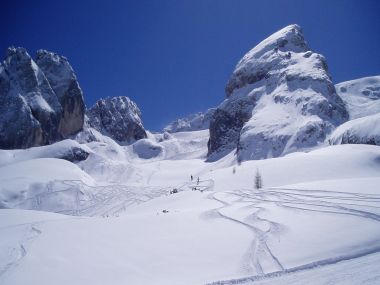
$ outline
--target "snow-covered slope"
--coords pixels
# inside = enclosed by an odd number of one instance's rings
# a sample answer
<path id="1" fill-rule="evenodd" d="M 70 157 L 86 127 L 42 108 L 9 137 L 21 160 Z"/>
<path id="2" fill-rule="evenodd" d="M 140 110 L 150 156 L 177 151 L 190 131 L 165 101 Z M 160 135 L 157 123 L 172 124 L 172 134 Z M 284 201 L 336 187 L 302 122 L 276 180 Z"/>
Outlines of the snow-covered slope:
<path id="1" fill-rule="evenodd" d="M 312 52 L 305 41 L 301 28 L 297 25 L 290 25 L 272 35 L 260 43 L 245 55 L 238 63 L 226 87 L 227 99 L 219 105 L 210 122 L 210 139 L 208 152 L 209 160 L 218 159 L 236 148 L 239 160 L 260 159 L 271 157 L 276 157 L 302 149 L 313 147 L 323 142 L 328 134 L 337 126 L 347 120 L 348 114 L 340 97 L 336 94 L 334 86 L 328 73 L 326 61 L 322 55 Z"/>
<path id="2" fill-rule="evenodd" d="M 201 130 L 208 129 L 210 124 L 210 120 L 216 109 L 214 108 L 210 108 L 212 109 L 209 109 L 205 112 L 199 112 L 195 114 L 192 114 L 186 117 L 178 119 L 172 122 L 165 127 L 164 130 L 170 133 L 189 131 L 196 131 Z"/>
<path id="3" fill-rule="evenodd" d="M 44 210 L 82 216 L 77 217 L 14 209 L 0 209 L 0 281 L 4 284 L 22 284 L 26 282 L 34 284 L 180 284 L 232 284 L 236 278 L 241 283 L 260 277 L 270 284 L 295 276 L 316 276 L 322 280 L 325 270 L 333 276 L 335 265 L 341 273 L 346 271 L 345 259 L 359 271 L 358 256 L 366 265 L 372 258 L 370 254 L 380 251 L 380 224 L 379 199 L 380 147 L 368 145 L 342 145 L 326 147 L 307 153 L 299 152 L 278 158 L 238 163 L 236 157 L 231 154 L 215 162 L 207 163 L 202 159 L 192 157 L 197 150 L 206 152 L 207 130 L 161 135 L 148 135 L 149 139 L 162 146 L 164 155 L 150 159 L 139 158 L 133 151 L 133 145 L 123 147 L 111 141 L 91 142 L 79 146 L 90 151 L 88 158 L 76 165 L 65 160 L 45 157 L 61 144 L 62 149 L 77 143 L 70 141 L 29 150 L 2 151 L 8 158 L 0 168 L 0 188 L 2 207 Z M 265 189 L 253 190 L 253 178 L 257 168 L 261 174 Z M 173 147 L 176 142 L 180 148 L 188 146 L 188 152 L 177 153 Z M 371 277 L 378 276 L 372 266 L 365 265 Z M 169 195 L 175 188 L 178 193 Z"/>
<path id="4" fill-rule="evenodd" d="M 372 76 L 344 82 L 335 85 L 338 94 L 342 99 L 345 103 L 345 104 L 350 116 L 350 119 L 355 119 L 374 114 L 380 113 L 380 76 Z"/>
<path id="5" fill-rule="evenodd" d="M 330 144 L 367 144 L 380 145 L 380 112 L 373 115 L 366 116 L 351 120 L 339 126 L 331 135 L 329 140 Z"/>

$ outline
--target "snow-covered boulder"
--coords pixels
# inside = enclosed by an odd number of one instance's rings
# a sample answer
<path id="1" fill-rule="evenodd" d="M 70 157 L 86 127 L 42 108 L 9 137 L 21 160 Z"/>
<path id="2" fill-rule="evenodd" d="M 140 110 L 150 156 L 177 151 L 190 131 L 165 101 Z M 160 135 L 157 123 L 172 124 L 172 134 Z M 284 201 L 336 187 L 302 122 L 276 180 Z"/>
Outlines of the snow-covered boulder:
<path id="1" fill-rule="evenodd" d="M 215 108 L 211 108 L 204 112 L 199 112 L 195 114 L 192 114 L 186 117 L 178 119 L 172 122 L 165 127 L 164 130 L 170 133 L 178 132 L 191 131 L 196 131 L 201 130 L 208 129 L 210 124 L 210 120 L 214 113 L 216 109 Z"/>
<path id="2" fill-rule="evenodd" d="M 151 140 L 147 139 L 142 139 L 133 144 L 133 149 L 134 153 L 138 155 L 138 157 L 145 159 L 149 159 L 157 157 L 162 155 L 164 150 L 164 148 L 159 144 Z"/>
<path id="3" fill-rule="evenodd" d="M 63 63 L 51 63 L 44 55 L 44 59 L 40 59 L 42 53 L 46 55 L 51 53 L 39 51 L 38 60 L 43 68 L 40 68 L 23 47 L 16 48 L 12 47 L 7 50 L 6 58 L 0 65 L 0 148 L 5 149 L 25 148 L 53 143 L 81 129 L 83 125 L 83 120 L 77 111 L 84 109 L 84 101 L 78 83 L 70 66 L 66 59 Z M 57 55 L 53 55 L 58 61 L 64 59 Z M 73 100 L 66 98 L 77 98 L 79 93 L 80 100 Z M 80 116 L 70 116 L 71 112 Z M 63 74 L 67 75 L 72 79 L 65 78 Z M 55 64 L 57 67 L 50 67 Z"/>
<path id="4" fill-rule="evenodd" d="M 335 145 L 338 144 L 363 144 L 380 145 L 380 113 L 348 121 L 340 126 L 332 133 L 328 143 Z"/>
<path id="5" fill-rule="evenodd" d="M 270 157 L 276 157 L 299 149 L 312 147 L 325 140 L 326 136 L 336 127 L 347 120 L 348 114 L 341 99 L 337 94 L 328 72 L 326 61 L 322 55 L 312 52 L 305 41 L 301 28 L 297 25 L 290 25 L 275 33 L 260 43 L 246 54 L 238 63 L 226 87 L 226 99 L 220 104 L 212 117 L 210 124 L 210 139 L 208 145 L 208 160 L 216 160 L 237 148 L 238 160 L 260 159 Z"/>
<path id="6" fill-rule="evenodd" d="M 345 103 L 345 104 L 350 116 L 350 119 L 355 119 L 374 114 L 380 113 L 380 76 L 372 76 L 344 82 L 335 85 L 337 93 L 342 99 Z"/>
<path id="7" fill-rule="evenodd" d="M 120 143 L 129 143 L 148 137 L 142 123 L 141 117 L 141 113 L 135 102 L 124 96 L 120 96 L 118 97 L 109 97 L 105 99 L 101 99 L 96 102 L 94 106 L 88 109 L 87 113 L 89 126 L 97 130 L 101 133 L 110 137 Z"/>
<path id="8" fill-rule="evenodd" d="M 44 50 L 39 50 L 37 53 L 36 62 L 45 75 L 59 100 L 63 110 L 61 120 L 60 119 L 59 131 L 63 137 L 67 137 L 78 132 L 82 129 L 84 123 L 85 105 L 82 91 L 80 87 L 75 74 L 71 66 L 66 58 L 55 53 Z"/>

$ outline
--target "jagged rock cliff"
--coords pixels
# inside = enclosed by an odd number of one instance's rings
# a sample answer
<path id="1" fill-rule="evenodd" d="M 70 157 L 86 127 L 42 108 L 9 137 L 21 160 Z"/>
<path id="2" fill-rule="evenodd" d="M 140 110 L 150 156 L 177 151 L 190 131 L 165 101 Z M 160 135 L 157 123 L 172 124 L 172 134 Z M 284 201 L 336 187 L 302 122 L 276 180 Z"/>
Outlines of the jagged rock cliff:
<path id="1" fill-rule="evenodd" d="M 59 127 L 59 131 L 65 138 L 76 133 L 82 129 L 84 122 L 85 107 L 83 95 L 75 74 L 71 66 L 66 58 L 55 53 L 49 52 L 45 50 L 39 50 L 37 53 L 36 62 L 45 75 L 59 100 L 60 103 L 63 109 Z"/>
<path id="2" fill-rule="evenodd" d="M 60 85 L 63 82 L 53 81 L 48 81 L 55 77 L 58 78 L 62 75 L 58 74 L 62 68 L 51 68 L 47 59 L 43 63 L 43 68 L 40 68 L 27 52 L 24 48 L 17 48 L 11 47 L 7 51 L 5 60 L 0 65 L 0 113 L 2 114 L 0 118 L 0 148 L 6 149 L 23 148 L 48 144 L 59 140 L 81 129 L 83 125 L 83 118 L 81 123 L 79 118 L 84 116 L 84 107 L 77 107 L 77 105 L 84 106 L 83 96 L 69 107 L 66 100 L 60 100 L 66 95 L 62 95 L 60 90 L 65 89 L 64 84 Z M 81 109 L 83 112 L 76 112 L 77 116 L 69 118 L 65 114 L 66 110 L 72 108 L 77 109 Z M 71 75 L 80 92 L 79 85 L 71 68 L 66 60 L 65 66 L 71 70 Z M 61 127 L 68 125 L 75 126 L 74 128 Z M 51 54 L 42 50 L 39 54 L 45 53 Z M 46 76 L 43 70 L 48 71 Z"/>
<path id="3" fill-rule="evenodd" d="M 93 107 L 89 108 L 87 112 L 89 126 L 97 130 L 101 133 L 110 137 L 120 143 L 129 143 L 148 137 L 143 126 L 141 118 L 141 112 L 135 103 L 127 97 L 123 96 L 118 97 L 114 97 L 98 100 Z"/>
<path id="4" fill-rule="evenodd" d="M 280 156 L 291 151 L 314 146 L 324 141 L 326 137 L 334 128 L 347 120 L 348 114 L 341 99 L 336 93 L 334 86 L 329 75 L 326 60 L 322 55 L 312 52 L 305 41 L 301 28 L 297 25 L 290 25 L 272 35 L 260 43 L 245 55 L 238 63 L 226 87 L 226 99 L 219 105 L 210 122 L 210 139 L 208 145 L 208 160 L 215 160 L 237 148 L 238 160 L 259 159 Z"/>

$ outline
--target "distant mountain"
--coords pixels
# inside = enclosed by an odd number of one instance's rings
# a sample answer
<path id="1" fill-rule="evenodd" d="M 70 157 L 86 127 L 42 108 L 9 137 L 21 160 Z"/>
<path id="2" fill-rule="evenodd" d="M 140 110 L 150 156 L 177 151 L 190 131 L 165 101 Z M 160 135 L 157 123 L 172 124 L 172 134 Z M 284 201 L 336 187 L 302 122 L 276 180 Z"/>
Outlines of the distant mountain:
<path id="1" fill-rule="evenodd" d="M 120 96 L 118 97 L 110 97 L 98 100 L 92 107 L 87 110 L 88 122 L 89 126 L 95 129 L 101 133 L 110 137 L 120 143 L 130 143 L 147 137 L 141 118 L 141 113 L 135 102 L 124 96 Z"/>
<path id="2" fill-rule="evenodd" d="M 12 47 L 7 50 L 6 58 L 0 65 L 0 148 L 4 149 L 25 148 L 49 144 L 67 137 L 76 133 L 82 129 L 84 120 L 85 106 L 83 95 L 74 72 L 66 58 L 44 50 L 38 51 L 35 62 L 23 47 L 16 48 Z"/>
<path id="3" fill-rule="evenodd" d="M 238 63 L 226 87 L 226 98 L 218 107 L 211 119 L 210 126 L 210 139 L 208 145 L 208 160 L 216 160 L 237 148 L 238 160 L 261 159 L 271 157 L 277 157 L 296 150 L 313 147 L 324 141 L 327 135 L 336 127 L 348 119 L 348 114 L 341 98 L 337 95 L 333 84 L 329 75 L 326 61 L 323 56 L 312 51 L 307 44 L 301 29 L 298 25 L 290 25 L 275 33 L 260 43 L 246 54 Z"/>
<path id="4" fill-rule="evenodd" d="M 380 76 L 372 76 L 344 82 L 335 85 L 336 90 L 339 96 L 341 97 L 345 104 L 350 116 L 350 119 L 355 119 L 374 114 L 380 113 Z"/>
<path id="5" fill-rule="evenodd" d="M 196 131 L 201 130 L 208 129 L 210 124 L 210 120 L 214 113 L 216 109 L 217 108 L 211 108 L 204 112 L 199 112 L 195 114 L 192 114 L 183 118 L 178 119 L 172 122 L 165 127 L 164 130 L 170 133 L 189 131 Z"/>

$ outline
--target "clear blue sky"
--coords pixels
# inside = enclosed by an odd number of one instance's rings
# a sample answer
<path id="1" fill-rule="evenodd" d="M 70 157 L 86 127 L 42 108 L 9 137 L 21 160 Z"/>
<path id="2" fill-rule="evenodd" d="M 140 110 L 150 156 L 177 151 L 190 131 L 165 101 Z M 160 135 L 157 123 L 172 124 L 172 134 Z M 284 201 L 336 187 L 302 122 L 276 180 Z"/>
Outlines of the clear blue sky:
<path id="1" fill-rule="evenodd" d="M 182 0 L 90 1 L 71 0 L 53 1 L 32 1 L 2 0 L 0 10 L 0 48 L 4 53 L 6 48 L 11 45 L 26 47 L 32 56 L 39 47 L 67 56 L 78 77 L 86 99 L 87 107 L 102 97 L 126 95 L 136 102 L 142 111 L 144 124 L 148 129 L 158 130 L 171 120 L 184 115 L 218 105 L 224 98 L 224 87 L 238 60 L 250 49 L 270 34 L 289 24 L 297 23 L 302 26 L 306 39 L 313 50 L 323 54 L 327 59 L 334 83 L 361 77 L 380 74 L 380 1 L 374 0 L 284 1 L 266 0 L 258 1 L 228 0 Z"/>

